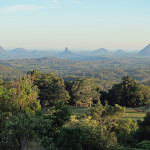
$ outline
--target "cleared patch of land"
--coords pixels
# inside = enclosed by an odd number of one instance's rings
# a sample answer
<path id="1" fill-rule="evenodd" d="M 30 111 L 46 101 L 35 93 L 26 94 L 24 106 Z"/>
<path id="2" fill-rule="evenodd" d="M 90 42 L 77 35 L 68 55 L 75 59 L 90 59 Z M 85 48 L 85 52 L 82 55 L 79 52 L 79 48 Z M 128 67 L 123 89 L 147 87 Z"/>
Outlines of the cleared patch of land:
<path id="1" fill-rule="evenodd" d="M 125 111 L 124 119 L 131 119 L 136 120 L 140 119 L 140 120 L 144 118 L 147 112 L 150 112 L 150 108 L 146 107 L 141 107 L 137 108 L 126 108 L 126 113 Z M 90 108 L 88 107 L 72 107 L 74 106 L 70 107 L 72 110 L 73 115 L 77 115 L 78 116 L 83 115 L 90 112 Z"/>
<path id="2" fill-rule="evenodd" d="M 136 120 L 140 120 L 144 118 L 146 114 L 146 109 L 140 108 L 126 108 L 126 112 L 124 116 L 124 119 L 131 119 Z"/>
<path id="3" fill-rule="evenodd" d="M 137 108 L 126 108 L 126 111 L 124 116 L 123 119 L 128 119 L 139 120 L 143 119 L 146 115 L 147 112 L 150 112 L 150 107 L 141 107 Z M 90 112 L 90 107 L 80 107 L 70 106 L 70 107 L 72 111 L 72 115 L 80 116 L 85 114 L 89 114 Z M 52 110 L 52 108 L 45 108 L 43 111 L 44 114 L 49 114 Z"/>
<path id="4" fill-rule="evenodd" d="M 77 115 L 78 116 L 83 115 L 90 112 L 90 107 L 75 107 L 71 106 L 70 108 L 71 108 L 73 115 Z"/>

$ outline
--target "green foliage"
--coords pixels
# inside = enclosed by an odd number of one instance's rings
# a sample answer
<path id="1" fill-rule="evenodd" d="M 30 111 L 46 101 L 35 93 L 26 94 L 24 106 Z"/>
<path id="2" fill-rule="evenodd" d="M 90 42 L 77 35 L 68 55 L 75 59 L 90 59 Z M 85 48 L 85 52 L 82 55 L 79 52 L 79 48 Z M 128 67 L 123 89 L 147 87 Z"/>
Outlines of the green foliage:
<path id="1" fill-rule="evenodd" d="M 58 102 L 54 108 L 54 111 L 52 117 L 53 124 L 52 122 L 52 124 L 57 128 L 61 127 L 62 125 L 69 121 L 70 117 L 72 113 L 68 105 L 67 105 L 63 102 L 59 102 L 59 104 Z"/>
<path id="2" fill-rule="evenodd" d="M 34 125 L 34 118 L 31 117 L 24 114 L 20 114 L 11 116 L 7 121 L 5 127 L 1 133 L 1 138 L 0 147 L 1 149 L 16 150 L 21 150 L 25 149 L 25 150 L 29 148 L 29 144 L 34 137 L 35 136 Z"/>
<path id="3" fill-rule="evenodd" d="M 55 130 L 56 128 L 52 126 L 52 122 L 51 115 L 44 115 L 41 113 L 37 113 L 36 116 L 35 125 L 34 129 L 36 132 L 37 136 L 40 140 L 39 144 L 47 150 L 55 150 L 55 142 L 54 138 L 56 137 L 56 133 L 57 131 Z"/>
<path id="4" fill-rule="evenodd" d="M 19 149 L 17 143 L 20 142 L 19 146 L 20 145 L 22 141 L 19 141 L 22 139 L 17 139 L 15 138 L 20 138 L 19 135 L 21 136 L 22 133 L 26 134 L 27 133 L 23 131 L 23 127 L 28 133 L 27 129 L 26 129 L 29 123 L 27 120 L 30 121 L 31 118 L 29 118 L 20 113 L 30 114 L 34 114 L 35 112 L 36 111 L 40 109 L 40 105 L 38 100 L 37 99 L 38 96 L 37 89 L 33 84 L 30 78 L 24 78 L 9 85 L 1 81 L 0 90 L 0 138 L 1 144 L 0 142 L 1 147 L 7 147 L 11 146 L 10 150 L 11 149 Z M 32 124 L 34 122 L 30 122 L 32 126 Z M 18 148 L 14 148 L 15 145 Z M 24 139 L 27 143 L 26 139 Z M 17 141 L 12 141 L 15 140 Z"/>
<path id="5" fill-rule="evenodd" d="M 143 150 L 145 149 L 141 149 L 131 148 L 127 148 L 118 146 L 114 146 L 109 149 L 111 150 Z"/>
<path id="6" fill-rule="evenodd" d="M 150 113 L 147 114 L 143 121 L 139 121 L 138 125 L 132 120 L 123 120 L 122 118 L 126 109 L 118 105 L 111 106 L 106 103 L 101 104 L 100 102 L 91 109 L 91 113 L 80 117 L 75 117 L 70 120 L 71 112 L 69 107 L 65 103 L 69 98 L 68 92 L 65 89 L 64 81 L 51 73 L 49 74 L 42 74 L 35 70 L 28 73 L 32 75 L 11 83 L 0 81 L 0 149 L 7 150 L 15 150 L 28 149 L 33 141 L 37 143 L 47 150 L 87 150 L 111 150 L 109 149 L 118 150 L 146 150 L 150 149 L 149 140 L 150 142 Z M 115 85 L 109 92 L 112 94 L 108 96 L 107 92 L 102 92 L 103 99 L 106 99 L 110 96 L 114 105 L 116 101 L 125 105 L 131 105 L 135 107 L 141 105 L 147 104 L 149 101 L 149 88 L 139 84 L 136 81 L 129 77 L 124 77 L 122 82 Z M 75 81 L 67 83 L 67 90 L 69 89 L 72 104 L 87 104 L 89 101 L 98 100 L 100 90 L 96 88 L 92 79 L 90 78 L 85 78 L 83 79 L 79 79 Z M 53 110 L 53 111 L 48 114 L 44 114 L 36 111 L 41 109 L 38 99 L 38 91 L 41 98 L 41 102 L 43 106 L 48 105 L 56 105 Z M 138 110 L 137 108 L 132 110 Z"/>
<path id="7" fill-rule="evenodd" d="M 67 81 L 73 81 L 75 77 L 76 78 L 80 77 L 91 77 L 95 79 L 96 83 L 99 87 L 102 90 L 106 91 L 110 89 L 113 85 L 121 81 L 122 77 L 130 75 L 131 76 L 142 84 L 150 86 L 150 75 L 149 77 L 150 71 L 150 59 L 143 57 L 145 58 L 121 57 L 122 58 L 116 57 L 112 57 L 104 58 L 100 57 L 98 60 L 90 61 L 77 61 L 65 60 L 52 57 L 44 57 L 46 58 L 30 59 L 24 59 L 4 60 L 0 60 L 0 64 L 5 65 L 5 66 L 0 67 L 1 70 L 0 77 L 5 80 L 9 80 L 13 78 L 17 79 L 18 77 L 22 77 L 23 72 L 21 71 L 26 72 L 30 70 L 37 69 L 43 73 L 47 73 L 52 72 L 60 77 L 62 77 Z"/>
<path id="8" fill-rule="evenodd" d="M 37 98 L 38 98 L 38 90 L 37 86 L 33 85 L 33 82 L 30 77 L 23 77 L 25 78 L 21 79 L 20 80 L 13 83 L 14 91 L 12 95 L 12 98 L 13 104 L 16 108 L 18 112 L 25 113 L 34 113 L 36 111 L 41 109 L 40 102 Z"/>
<path id="9" fill-rule="evenodd" d="M 139 129 L 136 134 L 136 138 L 140 141 L 145 140 L 150 140 L 150 112 L 148 112 L 146 116 L 146 118 L 145 116 L 143 121 L 138 120 L 140 121 L 138 121 L 139 127 Z"/>
<path id="10" fill-rule="evenodd" d="M 79 119 L 72 118 L 70 123 L 66 125 L 66 126 L 60 133 L 58 140 L 58 145 L 60 149 L 74 149 L 74 147 L 77 149 L 76 147 L 77 146 L 82 150 L 109 150 L 110 146 L 113 145 L 117 145 L 117 138 L 115 133 L 114 130 L 117 120 L 121 119 L 122 116 L 124 112 L 124 108 L 121 107 L 116 105 L 114 108 L 110 106 L 106 105 L 107 106 L 103 106 L 99 103 L 92 108 L 91 113 L 92 116 L 86 116 Z M 75 140 L 76 142 L 76 146 L 73 145 L 75 145 Z"/>
<path id="11" fill-rule="evenodd" d="M 84 131 L 85 130 L 79 127 L 75 127 L 77 128 L 72 127 L 68 128 L 68 127 L 66 128 L 62 128 L 62 130 L 60 132 L 57 142 L 57 146 L 59 149 L 60 150 L 82 150 L 86 149 L 83 147 L 86 145 L 87 139 L 87 133 Z"/>
<path id="12" fill-rule="evenodd" d="M 107 104 L 104 107 L 100 102 L 96 104 L 95 107 L 91 108 L 91 112 L 92 118 L 98 120 L 100 122 L 104 122 L 105 124 L 105 121 L 108 122 L 114 121 L 115 122 L 122 118 L 125 112 L 125 107 L 122 107 L 116 104 L 115 106 L 111 106 Z"/>
<path id="13" fill-rule="evenodd" d="M 93 149 L 97 150 L 101 150 L 102 146 L 101 148 L 100 145 L 102 142 L 99 142 L 100 137 L 100 133 L 97 127 L 97 125 L 96 121 L 91 120 L 89 117 L 87 118 L 83 118 L 79 120 L 75 119 L 76 118 L 71 118 L 71 120 L 66 126 L 62 128 L 58 137 L 57 144 L 59 149 L 65 150 L 66 149 L 73 150 L 77 149 L 82 150 L 93 150 Z"/>
<path id="14" fill-rule="evenodd" d="M 73 82 L 72 82 L 69 84 L 68 85 L 67 89 L 68 89 L 71 96 L 71 98 L 70 103 L 74 105 L 89 104 L 87 103 L 91 104 L 93 100 L 97 99 L 95 100 L 97 100 L 99 95 L 98 94 L 96 91 L 96 87 L 93 79 L 89 78 L 84 78 L 86 79 L 79 79 Z"/>
<path id="15" fill-rule="evenodd" d="M 109 146 L 117 144 L 117 139 L 115 133 L 113 131 L 114 125 L 115 127 L 116 122 L 122 118 L 125 112 L 125 108 L 122 108 L 122 107 L 118 105 L 112 106 L 107 105 L 107 103 L 104 107 L 101 103 L 99 103 L 95 105 L 96 106 L 92 108 L 91 111 L 92 118 L 96 120 L 98 122 L 98 126 L 100 131 L 101 139 L 101 145 L 105 145 L 105 149 L 107 149 Z"/>
<path id="16" fill-rule="evenodd" d="M 17 60 L 19 59 L 9 60 L 0 60 L 0 64 L 5 65 L 6 68 L 4 71 L 0 68 L 2 71 L 2 79 L 6 79 L 4 78 L 8 76 L 11 78 L 12 76 L 16 78 L 19 76 L 20 77 L 18 71 L 19 70 L 26 72 L 30 70 L 37 69 L 42 72 L 49 73 L 50 71 L 61 77 L 65 77 L 66 81 L 72 81 L 74 77 L 93 77 L 100 88 L 102 90 L 109 90 L 113 85 L 114 84 L 120 82 L 121 79 L 125 76 L 131 75 L 132 77 L 141 83 L 145 85 L 149 85 L 150 87 L 150 75 L 149 77 L 150 71 L 150 60 L 149 58 L 145 58 L 121 57 L 122 58 L 116 57 L 112 57 L 104 58 L 100 57 L 98 60 L 90 61 L 77 61 L 65 60 L 52 57 L 44 57 L 46 58 L 30 59 L 23 59 Z M 12 67 L 18 69 L 18 70 L 14 70 L 11 72 L 12 68 L 8 67 L 6 67 L 7 66 L 11 66 Z M 70 77 L 66 79 L 66 76 Z"/>
<path id="17" fill-rule="evenodd" d="M 51 73 L 47 74 L 43 74 L 38 72 L 39 71 L 33 70 L 34 71 L 30 72 L 29 73 L 33 79 L 34 80 L 34 84 L 38 86 L 39 90 L 39 98 L 41 102 L 41 105 L 44 106 L 50 106 L 54 105 L 60 101 L 62 101 L 67 102 L 69 99 L 70 98 L 68 93 L 65 89 L 64 80 Z"/>
<path id="18" fill-rule="evenodd" d="M 143 141 L 137 144 L 138 149 L 139 148 L 142 148 L 146 150 L 149 150 L 150 148 L 150 141 L 145 141 L 147 140 Z"/>
<path id="19" fill-rule="evenodd" d="M 31 143 L 38 141 L 39 143 L 44 149 L 49 150 L 55 150 L 57 149 L 56 144 L 57 139 L 61 129 L 63 125 L 69 121 L 71 113 L 69 107 L 64 104 L 63 102 L 57 104 L 55 108 L 53 113 L 48 115 L 45 115 L 40 112 L 36 112 L 35 115 L 34 115 L 19 113 L 15 115 L 10 116 L 7 120 L 0 133 L 0 149 L 7 150 L 25 150 L 29 149 L 30 146 L 31 148 Z"/>
<path id="20" fill-rule="evenodd" d="M 118 144 L 121 145 L 128 147 L 129 146 L 135 146 L 136 140 L 134 138 L 134 133 L 137 131 L 138 127 L 137 122 L 130 119 L 125 120 L 121 119 L 122 120 L 118 120 L 115 125 L 113 130 L 115 131 L 118 141 Z"/>
<path id="21" fill-rule="evenodd" d="M 117 84 L 114 85 L 109 91 L 107 95 L 104 93 L 106 95 L 101 97 L 107 98 L 108 102 L 109 100 L 109 104 L 115 105 L 113 104 L 118 104 L 122 106 L 133 107 L 143 106 L 147 105 L 150 101 L 150 88 L 147 87 L 139 84 L 134 80 L 131 77 L 127 76 L 123 78 L 121 83 Z"/>
<path id="22" fill-rule="evenodd" d="M 33 83 L 30 78 L 26 78 L 26 77 L 22 79 L 21 79 L 18 81 L 13 82 L 11 85 L 7 86 L 7 84 L 4 84 L 0 86 L 0 112 L 7 113 L 5 112 L 9 113 L 9 112 L 14 114 L 15 113 L 19 112 L 24 113 L 33 113 L 38 110 L 40 110 L 40 105 L 38 99 L 37 101 L 38 95 L 38 91 L 37 87 L 33 85 Z"/>
<path id="23" fill-rule="evenodd" d="M 0 71 L 1 69 L 0 74 L 0 79 L 2 79 L 4 81 L 10 81 L 15 80 L 21 77 L 23 77 L 24 73 L 20 70 L 18 70 L 14 68 L 10 67 L 10 65 L 8 66 L 0 65 Z"/>
<path id="24" fill-rule="evenodd" d="M 139 143 L 136 145 L 136 148 L 128 148 L 124 147 L 116 146 L 111 147 L 110 150 L 149 150 L 150 148 L 150 141 L 143 141 Z"/>
<path id="25" fill-rule="evenodd" d="M 41 145 L 47 150 L 53 150 L 57 149 L 56 144 L 57 139 L 62 126 L 70 120 L 71 112 L 68 106 L 63 103 L 64 102 L 58 102 L 54 108 L 54 112 L 50 115 L 37 114 L 38 117 L 37 117 L 35 130 L 37 131 L 37 134 L 41 141 Z"/>
<path id="26" fill-rule="evenodd" d="M 4 86 L 2 81 L 1 80 L 0 91 L 0 118 L 1 122 L 3 120 L 5 120 L 9 113 L 10 112 L 12 111 L 12 105 L 10 99 L 11 90 L 6 90 L 8 89 Z"/>
<path id="27" fill-rule="evenodd" d="M 12 104 L 10 100 L 10 96 L 11 90 L 7 90 L 7 89 L 4 85 L 2 81 L 0 81 L 0 140 L 1 142 L 3 138 L 2 135 L 1 135 L 5 127 L 6 123 L 6 121 L 12 113 L 13 111 L 13 109 Z M 0 147 L 2 147 L 1 145 Z"/>

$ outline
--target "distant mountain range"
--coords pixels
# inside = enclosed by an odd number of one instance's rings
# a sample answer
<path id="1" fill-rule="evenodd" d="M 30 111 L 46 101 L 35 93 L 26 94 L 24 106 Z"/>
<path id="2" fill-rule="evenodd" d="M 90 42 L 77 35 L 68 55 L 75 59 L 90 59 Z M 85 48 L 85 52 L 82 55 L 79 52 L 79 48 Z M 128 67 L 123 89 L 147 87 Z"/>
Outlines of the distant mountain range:
<path id="1" fill-rule="evenodd" d="M 59 52 L 53 51 L 40 51 L 36 50 L 30 51 L 23 48 L 17 48 L 10 51 L 6 51 L 3 47 L 0 46 L 0 60 L 5 60 L 5 59 L 7 60 L 12 59 L 16 59 L 31 58 L 38 58 L 45 57 L 54 56 Z"/>
<path id="2" fill-rule="evenodd" d="M 67 46 L 63 52 L 57 51 L 39 51 L 37 50 L 29 51 L 23 48 L 17 48 L 13 50 L 9 51 L 6 51 L 1 45 L 0 48 L 0 59 L 2 60 L 7 59 L 5 60 L 14 59 L 32 58 L 35 58 L 50 57 L 62 58 L 60 59 L 77 60 L 105 60 L 109 58 L 110 57 L 121 57 L 146 56 L 150 56 L 150 44 L 148 45 L 140 51 L 139 52 L 138 54 L 134 53 L 130 53 L 124 52 L 124 51 L 120 49 L 114 52 L 112 52 L 104 48 L 101 48 L 96 50 L 92 52 L 88 51 L 83 53 L 83 51 L 81 52 L 79 51 L 75 52 L 71 52 Z"/>

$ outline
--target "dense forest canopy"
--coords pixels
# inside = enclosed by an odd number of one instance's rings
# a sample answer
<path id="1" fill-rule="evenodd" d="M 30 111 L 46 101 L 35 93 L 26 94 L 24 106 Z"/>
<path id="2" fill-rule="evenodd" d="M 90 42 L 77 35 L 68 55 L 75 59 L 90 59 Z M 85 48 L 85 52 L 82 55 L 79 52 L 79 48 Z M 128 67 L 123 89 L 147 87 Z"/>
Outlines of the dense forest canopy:
<path id="1" fill-rule="evenodd" d="M 15 80 L 21 77 L 23 77 L 24 73 L 20 70 L 16 69 L 15 68 L 4 65 L 0 65 L 0 79 L 4 79 L 2 80 L 7 81 Z"/>
<path id="2" fill-rule="evenodd" d="M 131 78 L 133 77 L 127 76 L 125 77 L 123 77 L 122 82 L 114 85 L 113 86 L 111 89 L 109 89 L 108 93 L 102 91 L 101 94 L 101 101 L 107 100 L 109 103 L 109 104 L 113 105 L 118 104 L 122 106 L 131 107 L 136 107 L 148 105 L 150 102 L 150 87 L 145 86 L 136 82 L 137 81 Z"/>
<path id="3" fill-rule="evenodd" d="M 143 120 L 136 121 L 128 119 L 124 120 L 123 117 L 125 115 L 126 107 L 121 106 L 146 106 L 150 103 L 149 88 L 136 82 L 135 80 L 128 76 L 125 76 L 120 83 L 116 84 L 107 92 L 103 91 L 97 86 L 92 78 L 84 78 L 66 82 L 61 78 L 51 73 L 42 73 L 36 70 L 28 72 L 24 77 L 14 81 L 8 82 L 0 80 L 0 149 L 7 150 L 41 149 L 44 150 L 114 150 L 118 149 L 123 150 L 133 149 L 142 150 L 144 149 L 149 150 L 150 146 L 150 139 L 148 135 L 150 134 L 149 129 L 150 114 L 148 113 Z M 91 110 L 87 114 L 83 114 L 80 116 L 73 116 L 70 108 L 75 105 L 82 106 L 82 104 L 89 104 L 90 101 Z M 43 113 L 48 108 L 49 110 Z"/>

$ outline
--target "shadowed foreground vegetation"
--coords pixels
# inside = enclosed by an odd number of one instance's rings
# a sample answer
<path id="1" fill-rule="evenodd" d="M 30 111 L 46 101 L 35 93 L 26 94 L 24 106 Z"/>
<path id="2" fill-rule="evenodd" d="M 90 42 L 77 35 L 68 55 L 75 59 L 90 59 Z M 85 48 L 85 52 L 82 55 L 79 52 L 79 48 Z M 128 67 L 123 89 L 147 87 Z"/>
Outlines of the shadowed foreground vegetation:
<path id="1" fill-rule="evenodd" d="M 37 149 L 46 150 L 118 150 L 150 150 L 150 116 L 148 104 L 150 103 L 150 98 L 149 87 L 143 85 L 136 82 L 135 80 L 128 76 L 123 78 L 121 82 L 113 86 L 108 92 L 100 90 L 95 84 L 92 78 L 77 79 L 77 80 L 66 82 L 61 78 L 51 73 L 45 74 L 41 73 L 35 70 L 29 72 L 26 76 L 18 80 L 9 82 L 0 81 L 0 149 L 5 150 L 33 150 Z M 90 107 L 86 107 L 84 106 L 92 106 Z"/>

